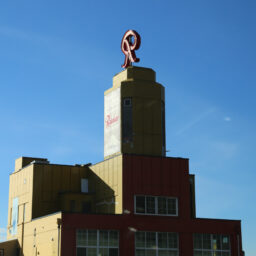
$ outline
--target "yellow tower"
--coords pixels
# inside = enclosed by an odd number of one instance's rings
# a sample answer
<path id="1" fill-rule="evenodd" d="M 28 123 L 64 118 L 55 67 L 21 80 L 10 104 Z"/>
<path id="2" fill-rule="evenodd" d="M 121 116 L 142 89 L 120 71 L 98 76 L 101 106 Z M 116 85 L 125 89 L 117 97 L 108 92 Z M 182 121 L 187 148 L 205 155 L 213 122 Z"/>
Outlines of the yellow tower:
<path id="1" fill-rule="evenodd" d="M 154 156 L 165 156 L 166 151 L 165 140 L 165 104 L 164 87 L 160 84 L 156 82 L 155 73 L 152 69 L 132 66 L 129 67 L 113 77 L 113 87 L 104 92 L 104 158 L 106 159 L 118 154 L 123 153 Z"/>

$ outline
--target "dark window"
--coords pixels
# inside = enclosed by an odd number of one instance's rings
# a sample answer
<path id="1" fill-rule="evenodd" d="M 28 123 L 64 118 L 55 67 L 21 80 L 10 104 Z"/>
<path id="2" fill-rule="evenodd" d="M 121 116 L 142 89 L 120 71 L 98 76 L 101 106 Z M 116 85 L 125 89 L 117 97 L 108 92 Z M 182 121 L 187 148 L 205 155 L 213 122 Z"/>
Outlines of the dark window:
<path id="1" fill-rule="evenodd" d="M 131 98 L 124 98 L 124 107 L 128 107 L 132 105 L 132 101 Z"/>
<path id="2" fill-rule="evenodd" d="M 119 235 L 118 231 L 110 230 L 77 230 L 76 244 L 77 250 L 77 255 L 75 256 L 118 256 L 119 252 Z"/>
<path id="3" fill-rule="evenodd" d="M 194 250 L 194 256 L 202 256 L 207 255 L 212 256 L 210 255 L 223 256 L 230 256 L 230 246 L 229 237 L 228 235 L 214 234 L 202 234 L 196 233 L 198 234 L 193 234 Z"/>
<path id="4" fill-rule="evenodd" d="M 124 143 L 128 143 L 132 142 L 133 138 L 132 120 L 132 99 L 130 98 L 125 98 L 123 99 L 122 116 L 122 139 Z"/>
<path id="5" fill-rule="evenodd" d="M 146 232 L 146 248 L 156 248 L 156 233 L 154 232 Z"/>
<path id="6" fill-rule="evenodd" d="M 86 248 L 77 248 L 77 256 L 86 256 Z"/>
<path id="7" fill-rule="evenodd" d="M 172 215 L 177 216 L 178 214 L 178 204 L 177 206 L 178 201 L 177 198 L 166 197 L 160 196 L 135 196 L 135 213 L 140 214 L 164 215 Z"/>
<path id="8" fill-rule="evenodd" d="M 162 232 L 149 232 L 139 231 L 135 233 L 135 256 L 178 256 L 178 234 L 176 233 Z"/>
<path id="9" fill-rule="evenodd" d="M 177 206 L 177 202 L 176 199 L 172 198 L 170 198 L 170 200 L 169 198 L 167 202 L 168 204 L 168 214 L 172 215 L 176 215 L 177 213 L 177 208 L 176 210 Z"/>
<path id="10" fill-rule="evenodd" d="M 155 209 L 156 211 L 155 206 L 155 197 L 151 197 L 150 196 L 146 197 L 146 199 L 147 213 L 151 214 L 155 214 Z"/>
<path id="11" fill-rule="evenodd" d="M 165 197 L 158 197 L 158 214 L 167 214 L 166 204 L 166 200 L 167 201 Z"/>
<path id="12" fill-rule="evenodd" d="M 143 196 L 136 196 L 136 213 L 145 213 L 145 197 Z"/>
<path id="13" fill-rule="evenodd" d="M 212 240 L 213 244 L 213 248 L 217 248 L 215 249 L 220 250 L 221 248 L 221 236 L 219 235 L 213 235 L 213 240 L 212 238 L 213 242 Z"/>
<path id="14" fill-rule="evenodd" d="M 85 213 L 90 213 L 91 211 L 91 202 L 82 202 L 82 212 Z"/>
<path id="15" fill-rule="evenodd" d="M 209 234 L 203 234 L 203 249 L 211 249 L 211 235 Z"/>
<path id="16" fill-rule="evenodd" d="M 167 236 L 168 238 L 168 233 L 164 232 L 159 232 L 158 235 L 158 247 L 161 248 L 168 248 L 168 240 Z"/>
<path id="17" fill-rule="evenodd" d="M 225 250 L 229 250 L 230 247 L 229 242 L 229 237 L 225 235 L 223 235 L 222 238 L 222 249 Z"/>
<path id="18" fill-rule="evenodd" d="M 118 249 L 116 248 L 110 248 L 109 251 L 109 256 L 118 256 Z"/>

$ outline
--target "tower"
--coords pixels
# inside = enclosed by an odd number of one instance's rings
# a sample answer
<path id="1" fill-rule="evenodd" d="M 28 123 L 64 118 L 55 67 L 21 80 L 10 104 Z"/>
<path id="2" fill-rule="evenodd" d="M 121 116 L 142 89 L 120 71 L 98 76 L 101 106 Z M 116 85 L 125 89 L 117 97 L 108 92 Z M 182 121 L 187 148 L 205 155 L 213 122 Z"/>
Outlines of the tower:
<path id="1" fill-rule="evenodd" d="M 165 142 L 165 102 L 164 87 L 160 84 L 156 82 L 155 73 L 152 69 L 139 67 L 130 66 L 113 77 L 113 87 L 104 92 L 104 157 L 105 159 L 121 153 L 155 156 L 165 156 L 166 151 Z"/>

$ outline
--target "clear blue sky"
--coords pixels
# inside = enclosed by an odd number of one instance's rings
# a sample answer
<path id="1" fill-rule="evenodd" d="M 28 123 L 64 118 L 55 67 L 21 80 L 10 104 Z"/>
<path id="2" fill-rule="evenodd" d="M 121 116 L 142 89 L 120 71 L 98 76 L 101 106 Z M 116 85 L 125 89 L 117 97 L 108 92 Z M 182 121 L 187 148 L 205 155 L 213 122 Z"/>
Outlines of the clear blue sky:
<path id="1" fill-rule="evenodd" d="M 255 31 L 256 19 L 256 1 L 216 0 L 175 1 L 171 0 L 87 1 L 17 0 L 0 2 L 0 154 L 1 158 L 0 173 L 0 227 L 5 227 L 7 222 L 8 186 L 9 174 L 13 171 L 15 159 L 21 156 L 46 157 L 53 163 L 73 164 L 90 162 L 95 163 L 103 159 L 103 92 L 112 85 L 112 76 L 121 71 L 124 57 L 120 49 L 121 38 L 127 29 L 136 29 L 142 37 L 142 43 L 137 55 L 142 61 L 137 66 L 152 67 L 157 73 L 157 80 L 166 87 L 166 111 L 167 147 L 170 151 L 168 155 L 190 158 L 190 173 L 196 174 L 197 217 L 242 219 L 243 246 L 247 256 L 256 256 L 256 202 L 255 173 L 256 119 L 255 115 L 256 77 L 256 35 Z"/>

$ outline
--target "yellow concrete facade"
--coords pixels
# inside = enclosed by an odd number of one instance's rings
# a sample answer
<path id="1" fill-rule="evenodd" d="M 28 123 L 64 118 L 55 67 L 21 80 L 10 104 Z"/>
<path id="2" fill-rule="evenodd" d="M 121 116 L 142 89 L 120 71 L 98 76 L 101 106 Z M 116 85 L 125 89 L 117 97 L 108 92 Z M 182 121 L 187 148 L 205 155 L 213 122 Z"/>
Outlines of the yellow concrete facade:
<path id="1" fill-rule="evenodd" d="M 101 213 L 122 214 L 123 212 L 122 202 L 123 184 L 122 177 L 123 159 L 122 155 L 111 158 L 89 167 L 92 171 L 90 174 L 89 179 L 92 183 L 95 188 L 95 196 L 94 201 L 96 213 Z"/>
<path id="2" fill-rule="evenodd" d="M 14 172 L 10 175 L 9 192 L 8 223 L 8 230 L 7 239 L 11 242 L 1 243 L 0 248 L 5 248 L 5 255 L 16 255 L 17 248 L 20 248 L 20 256 L 40 255 L 38 254 L 57 256 L 59 246 L 60 232 L 57 222 L 61 220 L 61 212 L 113 214 L 122 214 L 122 154 L 114 158 L 108 159 L 94 165 L 77 165 L 73 166 L 50 164 L 47 159 L 32 158 L 22 157 L 16 160 L 15 168 Z M 13 200 L 17 200 L 17 232 L 13 232 Z M 81 182 L 85 178 L 88 182 L 88 192 L 82 192 Z M 85 210 L 89 212 L 84 212 L 84 205 L 91 206 Z"/>
<path id="3" fill-rule="evenodd" d="M 81 192 L 81 179 L 87 179 L 89 168 L 87 167 L 62 165 L 44 164 L 34 164 L 33 182 L 32 203 L 32 218 L 36 218 L 62 210 L 63 211 L 78 211 L 79 205 L 83 199 L 88 202 L 88 198 L 87 194 Z M 74 209 L 69 209 L 70 204 L 71 200 L 76 201 L 73 205 Z M 62 199 L 64 198 L 69 199 L 69 202 Z"/>
<path id="4" fill-rule="evenodd" d="M 156 82 L 155 73 L 152 69 L 131 66 L 113 77 L 113 87 L 104 92 L 105 96 L 120 87 L 121 121 L 120 127 L 121 131 L 121 139 L 120 137 L 121 145 L 120 152 L 104 157 L 106 159 L 120 153 L 128 153 L 144 155 L 159 156 L 165 156 L 166 152 L 165 139 L 165 94 L 164 87 L 160 84 Z M 122 107 L 125 99 L 132 99 L 132 112 L 131 116 L 132 130 L 132 140 L 128 142 L 124 141 L 123 135 L 124 131 L 122 128 L 122 122 L 124 122 L 124 112 Z"/>
<path id="5" fill-rule="evenodd" d="M 20 251 L 20 255 L 30 256 L 39 255 L 59 256 L 61 252 L 61 248 L 60 244 L 61 238 L 61 225 L 58 225 L 61 218 L 61 213 L 56 213 L 52 215 L 39 218 L 25 224 L 23 228 L 24 228 L 23 233 L 21 229 L 19 233 L 23 234 L 23 238 L 21 237 L 19 238 L 19 242 L 21 250 Z"/>

